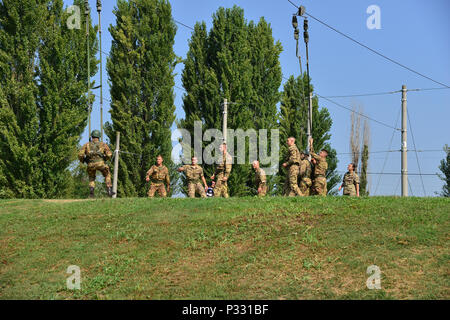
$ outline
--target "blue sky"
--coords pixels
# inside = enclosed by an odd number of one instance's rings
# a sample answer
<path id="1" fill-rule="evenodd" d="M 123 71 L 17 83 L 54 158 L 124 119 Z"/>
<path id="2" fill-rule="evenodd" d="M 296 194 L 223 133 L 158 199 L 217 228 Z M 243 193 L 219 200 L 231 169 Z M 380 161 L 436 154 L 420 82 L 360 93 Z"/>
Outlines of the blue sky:
<path id="1" fill-rule="evenodd" d="M 450 21 L 448 17 L 450 0 L 392 0 L 302 1 L 292 0 L 296 4 L 305 6 L 308 13 L 344 33 L 389 57 L 435 80 L 450 86 Z M 435 83 L 400 67 L 361 47 L 312 19 L 309 19 L 309 35 L 310 74 L 316 93 L 322 96 L 334 96 L 397 91 L 404 83 L 408 89 L 442 87 Z M 284 77 L 299 76 L 298 61 L 295 56 L 295 46 L 291 18 L 296 8 L 286 0 L 171 0 L 173 18 L 191 27 L 198 21 L 205 21 L 210 29 L 212 15 L 220 6 L 227 7 L 237 5 L 243 8 L 247 20 L 257 21 L 262 16 L 271 24 L 274 38 L 280 41 L 284 49 L 280 56 L 280 60 Z M 448 124 L 450 117 L 450 89 L 413 92 L 408 92 L 408 108 L 417 150 L 442 150 L 445 143 L 450 144 L 450 130 Z M 366 115 L 394 127 L 401 107 L 401 93 L 387 95 L 343 98 L 332 98 L 337 102 L 348 107 L 359 105 L 363 107 Z M 350 159 L 349 153 L 350 112 L 323 99 L 319 99 L 319 105 L 328 109 L 333 120 L 331 144 L 340 153 L 338 171 L 345 171 Z M 371 133 L 371 151 L 400 150 L 400 132 L 370 121 Z M 370 189 L 372 195 L 400 195 L 400 175 L 374 175 L 370 175 Z M 102 22 L 103 38 L 102 44 L 104 52 L 109 52 L 111 43 L 108 27 L 116 22 L 113 12 L 116 2 L 103 0 Z M 418 153 L 422 173 L 437 173 L 440 160 L 445 156 L 443 151 Z M 179 24 L 174 49 L 178 56 L 185 57 L 192 30 Z M 370 5 L 378 5 L 381 11 L 381 29 L 369 30 L 365 24 L 370 14 L 365 12 Z M 384 173 L 400 173 L 400 152 L 390 152 L 384 169 Z M 387 153 L 373 153 L 369 161 L 369 171 L 373 173 L 382 172 Z M 442 182 L 437 176 L 423 176 L 426 195 L 430 196 L 441 189 Z M 109 85 L 104 61 L 104 119 L 109 122 Z M 424 192 L 419 176 L 409 176 L 411 186 L 410 195 L 423 196 Z M 183 90 L 174 88 L 177 119 L 183 118 L 182 100 Z M 415 152 L 408 152 L 408 172 L 419 173 Z M 94 103 L 92 118 L 93 128 L 99 123 L 99 98 Z M 176 69 L 175 86 L 182 87 L 181 81 L 182 63 Z M 98 24 L 95 0 L 89 0 L 92 10 L 93 23 Z M 408 149 L 414 149 L 411 132 L 408 127 Z M 88 140 L 87 128 L 82 136 L 82 144 Z M 304 59 L 304 44 L 301 40 L 300 53 Z M 67 6 L 73 1 L 65 0 Z"/>

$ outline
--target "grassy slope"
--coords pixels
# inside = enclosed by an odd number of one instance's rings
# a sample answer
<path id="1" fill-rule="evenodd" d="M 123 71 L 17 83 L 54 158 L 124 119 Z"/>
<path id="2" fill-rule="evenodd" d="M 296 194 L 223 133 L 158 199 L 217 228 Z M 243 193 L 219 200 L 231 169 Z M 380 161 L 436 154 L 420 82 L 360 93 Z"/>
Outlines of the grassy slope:
<path id="1" fill-rule="evenodd" d="M 450 299 L 449 262 L 449 230 L 450 200 L 439 198 L 395 198 L 379 197 L 360 199 L 336 197 L 302 199 L 298 198 L 167 199 L 129 199 L 58 202 L 39 200 L 0 200 L 0 299 L 294 299 Z M 82 278 L 81 291 L 66 290 L 66 270 L 69 265 L 80 265 Z M 382 272 L 382 290 L 367 290 L 366 285 L 366 268 L 374 263 Z"/>

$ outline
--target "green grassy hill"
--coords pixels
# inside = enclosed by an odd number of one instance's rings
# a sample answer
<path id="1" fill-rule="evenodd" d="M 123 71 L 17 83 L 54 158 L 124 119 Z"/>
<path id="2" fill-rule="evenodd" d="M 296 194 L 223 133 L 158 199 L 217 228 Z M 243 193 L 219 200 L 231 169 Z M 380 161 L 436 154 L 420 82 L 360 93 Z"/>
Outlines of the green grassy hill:
<path id="1" fill-rule="evenodd" d="M 450 299 L 449 244 L 450 200 L 441 198 L 404 198 L 376 197 L 359 199 L 338 197 L 316 198 L 276 198 L 187 199 L 119 199 L 75 201 L 71 200 L 50 201 L 40 200 L 0 200 L 0 299 Z M 81 290 L 70 291 L 66 288 L 67 268 L 70 264 L 81 267 Z M 366 268 L 376 264 L 381 270 L 381 290 L 368 290 Z"/>

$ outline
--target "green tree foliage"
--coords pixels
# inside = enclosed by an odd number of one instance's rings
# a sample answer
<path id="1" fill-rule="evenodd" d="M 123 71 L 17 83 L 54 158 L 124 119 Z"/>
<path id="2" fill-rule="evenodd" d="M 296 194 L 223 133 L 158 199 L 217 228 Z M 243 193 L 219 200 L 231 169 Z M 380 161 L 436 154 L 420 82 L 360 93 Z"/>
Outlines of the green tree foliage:
<path id="1" fill-rule="evenodd" d="M 146 171 L 153 165 L 158 154 L 163 156 L 165 165 L 169 168 L 172 183 L 176 183 L 176 174 L 171 158 L 172 145 L 171 140 L 171 127 L 175 119 L 174 95 L 173 91 L 174 81 L 174 68 L 177 61 L 173 48 L 176 27 L 172 19 L 170 3 L 166 0 L 118 0 L 114 13 L 116 17 L 116 26 L 110 26 L 109 30 L 113 39 L 110 56 L 107 62 L 107 69 L 111 86 L 110 90 L 112 101 L 110 113 L 112 122 L 106 124 L 105 131 L 111 142 L 115 142 L 116 132 L 121 132 L 120 149 L 128 153 L 121 153 L 118 176 L 118 195 L 123 196 L 145 196 L 148 189 L 145 180 Z"/>
<path id="2" fill-rule="evenodd" d="M 307 144 L 308 95 L 308 81 L 305 73 L 303 76 L 295 78 L 292 75 L 284 85 L 284 89 L 281 101 L 279 126 L 280 124 L 280 155 L 280 169 L 288 150 L 286 142 L 287 138 L 291 136 L 296 138 L 296 144 L 299 150 L 306 150 Z M 336 150 L 331 147 L 328 141 L 331 138 L 330 131 L 332 124 L 332 120 L 328 111 L 326 108 L 319 108 L 318 98 L 313 96 L 312 103 L 312 115 L 313 121 L 311 133 L 314 140 L 314 148 L 317 153 L 323 148 L 328 150 L 328 156 L 327 187 L 330 194 L 335 194 L 337 190 L 332 190 L 340 183 L 341 177 L 336 171 L 338 162 L 336 154 Z M 286 175 L 286 170 L 281 169 L 277 184 L 279 186 L 276 193 L 280 195 L 283 191 L 282 187 L 284 183 Z M 309 91 L 313 92 L 312 84 Z"/>
<path id="3" fill-rule="evenodd" d="M 446 154 L 446 158 L 441 160 L 439 168 L 441 170 L 442 174 L 443 175 L 439 175 L 440 179 L 444 181 L 445 185 L 442 187 L 442 192 L 440 195 L 444 197 L 450 197 L 450 148 L 448 145 L 444 145 L 444 150 Z"/>
<path id="4" fill-rule="evenodd" d="M 256 130 L 276 128 L 277 123 L 276 112 L 276 105 L 280 99 L 278 89 L 281 83 L 281 68 L 279 62 L 279 55 L 282 50 L 281 43 L 274 41 L 270 25 L 262 17 L 257 24 L 252 21 L 248 23 L 244 17 L 244 11 L 235 5 L 232 9 L 219 8 L 213 16 L 212 29 L 208 32 L 205 22 L 197 23 L 189 43 L 189 47 L 182 76 L 183 85 L 187 93 L 183 96 L 183 108 L 185 112 L 185 118 L 178 122 L 178 126 L 191 132 L 192 138 L 194 130 L 194 121 L 202 121 L 202 132 L 211 128 L 222 129 L 222 103 L 225 98 L 232 102 L 228 107 L 228 128 L 246 130 L 251 128 Z M 247 158 L 247 165 L 234 165 L 228 184 L 231 196 L 240 196 L 252 194 L 254 186 L 252 182 L 253 173 Z M 208 177 L 212 175 L 215 165 L 204 165 L 205 172 Z"/>
<path id="5" fill-rule="evenodd" d="M 2 156 L 0 160 L 0 197 L 32 198 L 37 197 L 60 197 L 67 193 L 69 174 L 68 167 L 74 157 L 76 148 L 87 119 L 87 103 L 85 95 L 87 90 L 86 52 L 86 37 L 83 31 L 75 29 L 71 30 L 67 28 L 66 21 L 69 15 L 63 11 L 63 0 L 5 0 L 0 2 L 0 150 Z M 96 35 L 92 25 L 90 41 L 92 65 L 95 66 Z M 91 76 L 95 74 L 97 68 L 93 67 Z M 76 4 L 81 5 L 82 1 L 76 0 Z"/>
<path id="6" fill-rule="evenodd" d="M 363 150 L 361 152 L 361 160 L 360 181 L 360 196 L 368 196 L 369 194 L 368 185 L 367 172 L 368 166 L 369 152 L 369 148 L 368 144 L 364 144 L 363 146 Z"/>

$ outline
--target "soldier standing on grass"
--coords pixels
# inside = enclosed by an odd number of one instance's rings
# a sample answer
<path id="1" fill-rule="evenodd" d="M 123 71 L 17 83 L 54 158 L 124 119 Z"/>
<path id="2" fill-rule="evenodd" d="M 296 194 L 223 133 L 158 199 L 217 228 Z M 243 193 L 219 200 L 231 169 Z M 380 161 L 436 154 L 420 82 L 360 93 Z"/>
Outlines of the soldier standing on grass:
<path id="1" fill-rule="evenodd" d="M 356 170 L 356 166 L 353 162 L 348 165 L 348 172 L 344 175 L 342 184 L 339 188 L 339 192 L 343 187 L 343 195 L 354 196 L 360 197 L 359 190 L 359 178 L 355 171 Z"/>
<path id="2" fill-rule="evenodd" d="M 152 166 L 148 171 L 146 175 L 146 180 L 147 182 L 151 180 L 150 188 L 148 192 L 148 197 L 153 198 L 157 190 L 160 196 L 165 198 L 170 190 L 170 179 L 169 175 L 168 168 L 162 164 L 163 162 L 163 157 L 159 154 L 156 159 L 157 164 Z M 167 187 L 167 192 L 164 184 L 165 183 Z"/>
<path id="3" fill-rule="evenodd" d="M 328 154 L 328 150 L 322 149 L 318 155 L 314 152 L 313 145 L 313 137 L 309 140 L 312 159 L 314 166 L 314 174 L 313 191 L 315 195 L 327 196 L 327 187 L 326 172 L 328 168 L 328 164 L 326 158 Z"/>
<path id="4" fill-rule="evenodd" d="M 285 184 L 285 195 L 290 196 L 303 196 L 298 185 L 298 181 L 300 158 L 300 153 L 295 143 L 295 138 L 290 136 L 287 140 L 288 150 L 289 150 L 286 158 L 286 162 L 281 165 L 288 169 L 288 175 Z"/>
<path id="5" fill-rule="evenodd" d="M 216 167 L 215 173 L 211 176 L 211 180 L 214 180 L 216 177 L 216 183 L 214 189 L 214 197 L 222 197 L 229 198 L 227 182 L 231 172 L 232 164 L 232 159 L 231 155 L 227 151 L 227 147 L 225 143 L 220 146 L 221 156 L 219 159 L 219 163 Z"/>
<path id="6" fill-rule="evenodd" d="M 198 161 L 196 157 L 192 157 L 192 164 L 183 166 L 177 169 L 180 172 L 184 171 L 186 175 L 188 186 L 188 196 L 191 198 L 195 198 L 196 191 L 202 198 L 206 198 L 206 194 L 205 192 L 208 188 L 206 181 L 204 177 L 203 170 L 197 163 Z M 202 186 L 201 182 L 203 182 L 204 188 Z"/>
<path id="7" fill-rule="evenodd" d="M 307 152 L 301 152 L 301 159 L 299 172 L 300 178 L 301 179 L 299 187 L 301 192 L 303 196 L 309 196 L 310 194 L 310 189 L 312 185 L 311 175 L 312 171 L 311 164 L 307 158 L 308 154 Z"/>
<path id="8" fill-rule="evenodd" d="M 105 179 L 105 183 L 107 188 L 108 195 L 113 197 L 111 178 L 110 170 L 109 166 L 104 163 L 112 158 L 112 153 L 107 144 L 99 141 L 100 135 L 101 135 L 99 130 L 93 130 L 91 134 L 92 141 L 85 144 L 80 150 L 78 156 L 80 163 L 87 163 L 87 171 L 89 178 L 89 184 L 90 192 L 89 197 L 94 199 L 95 184 L 96 174 L 97 170 L 101 172 Z"/>
<path id="9" fill-rule="evenodd" d="M 253 168 L 255 171 L 255 181 L 257 188 L 258 196 L 262 196 L 261 197 L 265 196 L 267 192 L 266 175 L 263 169 L 260 168 L 259 161 L 255 160 L 252 164 Z"/>

